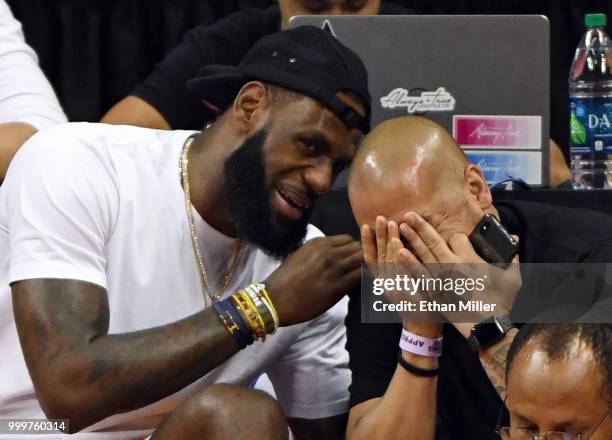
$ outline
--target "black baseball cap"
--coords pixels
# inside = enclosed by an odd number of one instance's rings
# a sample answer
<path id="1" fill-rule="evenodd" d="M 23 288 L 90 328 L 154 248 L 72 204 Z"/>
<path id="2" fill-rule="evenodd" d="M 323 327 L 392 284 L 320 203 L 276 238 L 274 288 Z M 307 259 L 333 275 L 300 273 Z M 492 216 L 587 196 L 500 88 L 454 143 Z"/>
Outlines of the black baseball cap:
<path id="1" fill-rule="evenodd" d="M 301 26 L 269 35 L 257 41 L 251 48 L 238 66 L 216 65 L 206 66 L 199 71 L 198 76 L 186 82 L 188 90 L 201 99 L 209 106 L 222 112 L 231 105 L 242 86 L 249 81 L 258 80 L 283 87 L 308 96 L 322 103 L 332 111 L 350 128 L 357 128 L 365 134 L 370 130 L 371 99 L 368 89 L 368 78 L 366 69 L 358 55 L 341 43 L 330 33 L 314 26 Z M 360 100 L 366 111 L 366 117 L 362 116 L 338 97 L 338 92 L 345 92 Z"/>

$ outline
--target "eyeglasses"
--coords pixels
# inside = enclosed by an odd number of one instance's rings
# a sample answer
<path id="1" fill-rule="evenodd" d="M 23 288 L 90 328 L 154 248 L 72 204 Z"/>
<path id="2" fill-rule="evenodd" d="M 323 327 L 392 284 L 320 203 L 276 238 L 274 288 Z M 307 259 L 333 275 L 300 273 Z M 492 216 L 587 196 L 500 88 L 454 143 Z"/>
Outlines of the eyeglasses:
<path id="1" fill-rule="evenodd" d="M 514 427 L 502 427 L 498 432 L 502 440 L 582 440 L 589 439 L 592 435 L 592 433 L 585 436 L 580 433 L 575 434 L 571 433 L 555 431 L 549 431 L 542 434 L 530 429 Z"/>
<path id="2" fill-rule="evenodd" d="M 501 409 L 498 419 L 495 432 L 504 440 L 587 440 L 591 438 L 604 421 L 610 414 L 611 410 L 609 409 L 590 431 L 586 434 L 580 433 L 571 433 L 555 431 L 549 431 L 544 433 L 540 433 L 531 429 L 516 427 L 500 427 L 502 417 L 506 409 L 506 401 L 504 398 L 504 403 Z"/>

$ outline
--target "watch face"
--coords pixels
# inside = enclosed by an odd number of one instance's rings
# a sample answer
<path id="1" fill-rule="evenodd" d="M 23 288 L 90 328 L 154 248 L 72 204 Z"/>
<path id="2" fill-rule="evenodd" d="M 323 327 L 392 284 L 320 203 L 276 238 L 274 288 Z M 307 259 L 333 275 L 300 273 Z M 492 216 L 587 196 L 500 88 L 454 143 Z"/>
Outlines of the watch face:
<path id="1" fill-rule="evenodd" d="M 504 334 L 504 332 L 500 325 L 496 322 L 491 322 L 489 323 L 481 323 L 476 326 L 473 330 L 473 335 L 478 341 L 481 347 L 485 347 L 498 341 Z"/>

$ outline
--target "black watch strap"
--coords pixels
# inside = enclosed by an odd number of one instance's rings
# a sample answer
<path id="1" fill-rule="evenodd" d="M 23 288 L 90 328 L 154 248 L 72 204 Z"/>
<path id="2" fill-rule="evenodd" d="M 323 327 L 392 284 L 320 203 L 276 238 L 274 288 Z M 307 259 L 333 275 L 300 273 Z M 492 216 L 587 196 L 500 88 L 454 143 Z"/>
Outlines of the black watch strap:
<path id="1" fill-rule="evenodd" d="M 477 353 L 483 349 L 488 347 L 494 344 L 503 338 L 508 331 L 515 327 L 509 315 L 502 315 L 500 316 L 492 316 L 480 322 L 474 326 L 467 340 L 469 346 L 473 352 Z"/>
<path id="2" fill-rule="evenodd" d="M 505 334 L 515 327 L 514 323 L 513 322 L 508 314 L 500 316 L 496 317 L 496 318 L 498 322 L 501 326 Z"/>

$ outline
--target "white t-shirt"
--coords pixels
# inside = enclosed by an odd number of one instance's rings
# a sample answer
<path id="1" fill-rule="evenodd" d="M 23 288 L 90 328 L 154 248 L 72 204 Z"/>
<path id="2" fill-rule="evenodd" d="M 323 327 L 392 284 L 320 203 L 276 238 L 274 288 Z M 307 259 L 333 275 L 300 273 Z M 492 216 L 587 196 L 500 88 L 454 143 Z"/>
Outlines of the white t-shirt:
<path id="1" fill-rule="evenodd" d="M 0 0 L 0 123 L 15 122 L 21 122 L 28 123 L 40 130 L 56 124 L 66 122 L 66 118 L 54 92 L 46 77 L 39 67 L 37 55 L 30 46 L 26 45 L 21 25 L 14 17 L 9 7 L 4 0 Z"/>
<path id="2" fill-rule="evenodd" d="M 105 287 L 108 293 L 110 312 L 110 333 L 130 332 L 178 321 L 210 305 L 203 295 L 191 242 L 178 170 L 180 151 L 190 131 L 163 131 L 101 124 L 75 123 L 56 126 L 34 136 L 20 149 L 11 164 L 0 193 L 0 418 L 43 418 L 22 354 L 13 317 L 9 283 L 18 280 L 40 278 L 61 278 L 82 280 Z M 123 431 L 88 438 L 138 438 L 150 430 L 187 395 L 216 382 L 246 385 L 263 372 L 267 373 L 287 417 L 322 418 L 347 411 L 350 376 L 346 351 L 344 319 L 347 303 L 346 298 L 320 317 L 307 323 L 280 329 L 263 343 L 257 342 L 237 354 L 195 383 L 157 403 L 133 412 L 113 416 L 91 427 L 87 431 Z M 219 278 L 231 260 L 236 242 L 207 225 L 194 210 L 197 232 L 209 273 Z M 253 282 L 264 280 L 279 264 L 251 244 L 236 269 L 226 297 Z M 322 234 L 315 227 L 309 226 L 309 238 Z"/>

